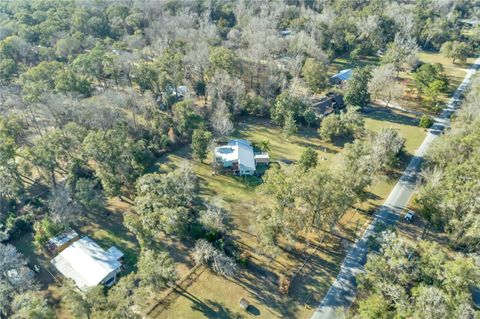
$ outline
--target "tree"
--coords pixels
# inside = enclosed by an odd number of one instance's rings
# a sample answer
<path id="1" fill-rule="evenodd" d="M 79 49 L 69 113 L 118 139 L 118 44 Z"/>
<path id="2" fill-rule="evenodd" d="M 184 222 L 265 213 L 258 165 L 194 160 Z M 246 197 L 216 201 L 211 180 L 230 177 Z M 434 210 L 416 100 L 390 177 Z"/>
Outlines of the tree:
<path id="1" fill-rule="evenodd" d="M 159 59 L 157 63 L 159 67 L 159 77 L 161 82 L 163 82 L 162 87 L 166 87 L 170 86 L 173 87 L 173 92 L 168 93 L 174 93 L 177 101 L 179 99 L 178 88 L 181 84 L 184 78 L 184 66 L 183 57 L 181 53 L 176 50 L 166 49 L 162 54 Z"/>
<path id="2" fill-rule="evenodd" d="M 174 262 L 167 252 L 163 252 L 159 253 L 149 249 L 145 249 L 141 254 L 137 266 L 138 268 L 137 275 L 141 282 L 141 287 L 150 287 L 154 292 L 158 292 L 163 288 L 175 282 L 177 275 Z"/>
<path id="3" fill-rule="evenodd" d="M 428 85 L 424 90 L 425 97 L 426 97 L 433 107 L 437 107 L 437 101 L 438 101 L 441 94 L 444 90 L 445 84 L 442 80 L 436 80 L 432 82 L 428 84 Z"/>
<path id="4" fill-rule="evenodd" d="M 196 264 L 207 264 L 211 266 L 213 271 L 220 275 L 227 277 L 234 277 L 237 267 L 234 260 L 223 252 L 217 249 L 210 243 L 203 239 L 201 239 L 196 241 L 194 249 L 192 255 L 194 260 Z"/>
<path id="5" fill-rule="evenodd" d="M 294 96 L 288 91 L 284 91 L 276 97 L 275 102 L 271 111 L 271 119 L 276 125 L 284 127 L 287 115 L 291 112 L 294 119 L 296 119 L 304 113 L 306 105 L 298 98 Z"/>
<path id="6" fill-rule="evenodd" d="M 65 225 L 70 225 L 68 224 L 73 223 L 79 219 L 81 213 L 82 213 L 80 205 L 75 201 L 69 189 L 63 185 L 58 184 L 57 186 L 53 188 L 49 199 L 48 200 L 48 205 L 50 212 L 49 216 L 54 223 Z"/>
<path id="7" fill-rule="evenodd" d="M 25 298 L 21 294 L 31 289 L 35 289 L 34 273 L 27 266 L 27 262 L 14 246 L 7 244 L 7 245 L 0 243 L 0 315 L 7 317 L 13 312 L 17 312 L 17 318 L 30 318 L 28 314 L 22 317 L 20 315 L 21 305 L 17 302 Z M 22 296 L 15 303 L 14 298 L 18 296 Z"/>
<path id="8" fill-rule="evenodd" d="M 133 140 L 121 126 L 107 131 L 90 132 L 83 142 L 83 151 L 88 158 L 95 161 L 97 174 L 106 193 L 112 196 L 120 196 L 124 193 L 122 189 L 123 186 L 129 187 L 133 186 L 136 180 L 144 171 L 151 159 L 152 155 L 146 146 L 144 140 Z"/>
<path id="9" fill-rule="evenodd" d="M 436 98 L 431 94 L 437 94 L 445 92 L 448 88 L 448 79 L 444 73 L 442 65 L 438 64 L 422 64 L 413 75 L 413 79 L 412 84 L 416 89 L 418 93 L 419 99 L 421 96 L 421 94 L 427 94 L 428 92 L 430 98 Z"/>
<path id="10" fill-rule="evenodd" d="M 47 300 L 38 294 L 34 292 L 25 292 L 27 293 L 20 294 L 15 297 L 12 303 L 12 316 L 9 318 L 16 319 L 34 318 L 39 319 L 51 319 L 56 317 L 55 313 L 52 308 L 48 305 Z"/>
<path id="11" fill-rule="evenodd" d="M 93 308 L 94 308 L 95 301 L 90 297 L 96 294 L 89 292 L 84 296 L 80 293 L 72 280 L 65 280 L 61 288 L 61 293 L 62 299 L 65 303 L 71 315 L 75 318 L 81 319 L 84 318 L 90 319 L 92 315 Z M 95 300 L 98 302 L 100 300 Z"/>
<path id="12" fill-rule="evenodd" d="M 154 63 L 150 62 L 140 62 L 136 67 L 133 72 L 133 81 L 140 87 L 140 91 L 144 92 L 148 90 L 156 95 L 161 97 L 161 93 L 159 79 L 159 73 Z"/>
<path id="13" fill-rule="evenodd" d="M 190 208 L 197 189 L 197 181 L 195 176 L 192 172 L 190 166 L 184 165 L 180 168 L 167 174 L 147 174 L 139 178 L 136 184 L 137 194 L 135 201 L 135 208 L 140 220 L 143 229 L 148 232 L 155 234 L 160 232 L 171 233 L 180 233 L 184 232 L 190 221 Z"/>
<path id="14" fill-rule="evenodd" d="M 298 129 L 296 121 L 294 117 L 294 113 L 291 111 L 289 111 L 286 116 L 285 119 L 285 121 L 283 127 L 283 135 L 288 139 L 297 132 Z"/>
<path id="15" fill-rule="evenodd" d="M 393 168 L 396 164 L 398 160 L 398 156 L 404 151 L 405 139 L 398 134 L 398 131 L 392 128 L 383 128 L 380 132 L 374 135 L 372 142 L 372 159 L 379 170 L 383 170 L 388 167 Z"/>
<path id="16" fill-rule="evenodd" d="M 420 119 L 419 123 L 419 127 L 426 129 L 430 128 L 434 123 L 434 121 L 432 117 L 428 115 L 424 114 Z"/>
<path id="17" fill-rule="evenodd" d="M 217 102 L 217 106 L 214 111 L 212 115 L 211 120 L 212 127 L 217 136 L 224 136 L 228 135 L 233 132 L 234 128 L 233 123 L 231 119 L 231 115 L 228 110 L 225 101 L 221 100 Z"/>
<path id="18" fill-rule="evenodd" d="M 206 159 L 210 143 L 211 143 L 212 137 L 212 133 L 202 128 L 198 128 L 200 129 L 196 129 L 193 131 L 192 140 L 192 144 L 191 144 L 194 157 L 202 162 Z"/>
<path id="19" fill-rule="evenodd" d="M 343 123 L 341 122 L 340 117 L 335 114 L 326 117 L 322 119 L 320 126 L 318 130 L 319 134 L 322 139 L 324 139 L 332 141 L 335 137 L 343 135 L 344 129 Z"/>
<path id="20" fill-rule="evenodd" d="M 316 167 L 318 163 L 318 155 L 316 151 L 312 148 L 308 147 L 302 154 L 299 161 L 299 165 L 306 171 L 310 170 L 312 168 Z"/>
<path id="21" fill-rule="evenodd" d="M 314 111 L 310 108 L 303 113 L 303 117 L 307 123 L 308 124 L 308 128 L 310 128 L 311 124 L 315 123 L 317 121 L 317 117 Z"/>
<path id="22" fill-rule="evenodd" d="M 359 301 L 359 308 L 358 310 L 360 319 L 386 319 L 391 318 L 391 313 L 389 310 L 389 306 L 385 299 L 380 295 L 376 294 L 372 294 L 366 298 Z"/>
<path id="23" fill-rule="evenodd" d="M 9 84 L 14 77 L 17 73 L 18 72 L 17 65 L 13 59 L 7 58 L 2 58 L 0 61 L 0 83 Z"/>
<path id="24" fill-rule="evenodd" d="M 418 52 L 418 46 L 416 42 L 416 39 L 409 35 L 396 34 L 394 41 L 388 44 L 386 53 L 382 58 L 382 62 L 386 64 L 392 64 L 397 72 L 397 79 L 401 69 L 407 65 L 412 64 L 411 61 L 416 61 L 416 57 Z"/>
<path id="25" fill-rule="evenodd" d="M 270 141 L 268 140 L 262 140 L 258 143 L 258 147 L 262 152 L 266 152 L 270 151 Z"/>
<path id="26" fill-rule="evenodd" d="M 323 119 L 320 126 L 319 131 L 320 136 L 324 139 L 331 140 L 337 137 L 343 137 L 348 139 L 361 137 L 364 133 L 364 121 L 359 112 L 359 107 L 348 107 L 346 112 L 338 114 L 332 114 L 328 116 Z"/>
<path id="27" fill-rule="evenodd" d="M 105 197 L 102 191 L 99 186 L 99 182 L 95 179 L 79 178 L 75 183 L 73 195 L 75 201 L 79 204 L 88 212 L 98 212 L 105 208 Z"/>
<path id="28" fill-rule="evenodd" d="M 220 200 L 217 198 L 215 198 L 212 203 L 206 203 L 206 209 L 200 212 L 199 220 L 203 227 L 209 231 L 220 232 L 224 231 L 226 227 L 225 222 L 226 216 L 226 212 L 220 205 Z"/>
<path id="29" fill-rule="evenodd" d="M 395 86 L 396 82 L 395 77 L 395 69 L 393 64 L 385 64 L 373 69 L 371 78 L 368 84 L 368 88 L 369 92 L 372 96 L 375 101 L 378 96 L 382 96 L 391 97 L 391 88 Z"/>
<path id="30" fill-rule="evenodd" d="M 370 94 L 368 90 L 368 84 L 371 78 L 371 74 L 370 70 L 366 67 L 362 68 L 358 68 L 354 70 L 351 78 L 348 82 L 346 91 L 345 96 L 345 100 L 349 105 L 362 107 L 367 105 L 370 101 Z"/>
<path id="31" fill-rule="evenodd" d="M 468 44 L 462 42 L 456 41 L 448 41 L 444 43 L 443 43 L 440 50 L 442 54 L 443 54 L 447 57 L 452 58 L 452 63 L 455 63 L 455 60 L 459 60 L 463 62 L 465 62 L 469 54 L 469 48 Z"/>
<path id="32" fill-rule="evenodd" d="M 302 74 L 309 88 L 312 92 L 316 92 L 321 91 L 325 89 L 326 83 L 326 67 L 322 64 L 312 58 L 307 58 L 302 68 Z"/>
<path id="33" fill-rule="evenodd" d="M 217 47 L 211 47 L 210 52 L 209 60 L 214 70 L 219 69 L 226 71 L 228 74 L 233 75 L 237 73 L 239 69 L 239 63 L 238 59 L 236 55 L 232 50 L 222 46 Z"/>
<path id="34" fill-rule="evenodd" d="M 69 155 L 67 151 L 68 146 L 71 145 L 71 141 L 59 131 L 52 131 L 40 137 L 36 142 L 33 147 L 27 149 L 27 155 L 30 160 L 39 170 L 39 175 L 44 177 L 49 180 L 52 186 L 56 187 L 57 184 L 56 179 L 56 170 L 60 167 L 60 163 L 65 162 Z"/>
<path id="35" fill-rule="evenodd" d="M 23 85 L 23 89 L 24 99 L 29 102 L 39 102 L 42 95 L 43 94 L 53 89 L 55 85 L 55 77 L 58 71 L 62 69 L 62 64 L 58 62 L 48 62 L 44 61 L 31 68 L 20 76 L 21 81 Z"/>
<path id="36" fill-rule="evenodd" d="M 68 69 L 60 70 L 56 73 L 54 81 L 55 81 L 55 89 L 59 92 L 63 93 L 74 92 L 83 96 L 86 97 L 90 96 L 91 91 L 92 91 L 90 82 L 86 78 L 82 76 L 77 75 L 73 70 L 66 68 Z"/>

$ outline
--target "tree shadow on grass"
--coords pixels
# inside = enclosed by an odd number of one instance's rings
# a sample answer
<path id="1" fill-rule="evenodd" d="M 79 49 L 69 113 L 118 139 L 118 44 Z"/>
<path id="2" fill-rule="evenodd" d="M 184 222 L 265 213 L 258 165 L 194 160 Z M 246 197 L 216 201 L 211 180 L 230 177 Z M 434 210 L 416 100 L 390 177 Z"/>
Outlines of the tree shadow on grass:
<path id="1" fill-rule="evenodd" d="M 181 288 L 178 287 L 174 289 L 182 296 L 191 301 L 194 304 L 191 306 L 192 310 L 200 312 L 208 318 L 223 319 L 240 319 L 245 317 L 240 314 L 235 313 L 225 307 L 220 303 L 209 299 L 204 302 L 196 296 Z"/>
<path id="2" fill-rule="evenodd" d="M 362 108 L 362 114 L 367 118 L 380 121 L 387 121 L 393 123 L 411 126 L 418 126 L 419 120 L 410 116 L 408 116 L 384 107 L 374 107 L 369 106 Z"/>

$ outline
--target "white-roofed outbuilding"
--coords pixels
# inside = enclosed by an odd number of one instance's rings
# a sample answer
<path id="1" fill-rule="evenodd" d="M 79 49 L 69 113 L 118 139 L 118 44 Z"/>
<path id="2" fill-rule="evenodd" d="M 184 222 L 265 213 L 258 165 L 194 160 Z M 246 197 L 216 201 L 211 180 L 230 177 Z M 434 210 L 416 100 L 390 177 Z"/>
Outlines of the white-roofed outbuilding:
<path id="1" fill-rule="evenodd" d="M 85 292 L 94 287 L 101 284 L 107 286 L 111 286 L 116 282 L 117 276 L 121 269 L 122 264 L 119 260 L 123 257 L 123 253 L 117 248 L 113 246 L 107 251 L 104 250 L 90 238 L 86 236 L 74 242 L 50 261 L 62 275 L 73 280 L 78 288 Z"/>

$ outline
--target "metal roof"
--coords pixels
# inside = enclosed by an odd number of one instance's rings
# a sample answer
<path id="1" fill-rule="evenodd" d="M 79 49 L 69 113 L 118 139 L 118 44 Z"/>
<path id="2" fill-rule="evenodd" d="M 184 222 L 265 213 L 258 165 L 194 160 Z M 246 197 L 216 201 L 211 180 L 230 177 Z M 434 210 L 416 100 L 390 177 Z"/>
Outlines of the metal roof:
<path id="1" fill-rule="evenodd" d="M 230 162 L 234 161 L 238 161 L 239 169 L 243 171 L 246 170 L 251 171 L 255 171 L 255 164 L 253 148 L 250 142 L 246 140 L 240 139 L 233 139 L 228 142 L 228 145 L 216 147 L 215 150 L 215 157 L 221 157 L 223 161 L 227 161 Z"/>
<path id="2" fill-rule="evenodd" d="M 99 284 L 113 272 L 122 266 L 120 262 L 105 251 L 99 246 L 89 237 L 83 237 L 69 246 L 58 255 L 51 262 L 57 269 L 61 273 L 66 277 L 72 279 L 81 290 L 85 291 Z"/>
<path id="3" fill-rule="evenodd" d="M 349 80 L 352 74 L 352 69 L 345 69 L 336 74 L 332 76 L 332 78 L 336 78 L 342 81 L 346 81 Z"/>

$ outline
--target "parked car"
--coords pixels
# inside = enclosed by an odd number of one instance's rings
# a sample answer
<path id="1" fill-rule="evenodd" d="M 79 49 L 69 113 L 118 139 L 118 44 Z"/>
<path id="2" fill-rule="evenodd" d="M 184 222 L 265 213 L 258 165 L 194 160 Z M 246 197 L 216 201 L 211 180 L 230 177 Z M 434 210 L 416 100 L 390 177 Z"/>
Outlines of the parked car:
<path id="1" fill-rule="evenodd" d="M 415 212 L 414 212 L 410 210 L 410 211 L 407 212 L 404 217 L 404 220 L 408 222 L 412 222 L 412 220 L 413 220 L 415 216 Z"/>

